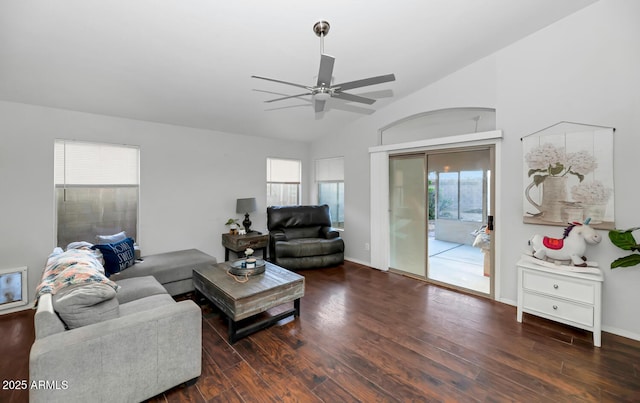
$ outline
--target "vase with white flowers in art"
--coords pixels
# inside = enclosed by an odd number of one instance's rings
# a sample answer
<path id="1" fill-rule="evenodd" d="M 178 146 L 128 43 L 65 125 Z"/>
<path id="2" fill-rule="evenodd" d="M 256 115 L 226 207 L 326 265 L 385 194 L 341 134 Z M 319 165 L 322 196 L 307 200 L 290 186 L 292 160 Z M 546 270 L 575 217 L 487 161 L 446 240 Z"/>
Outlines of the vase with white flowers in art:
<path id="1" fill-rule="evenodd" d="M 562 209 L 567 199 L 567 180 L 570 174 L 575 176 L 581 183 L 586 175 L 596 169 L 597 163 L 594 157 L 586 151 L 580 151 L 566 154 L 565 148 L 556 146 L 550 143 L 545 143 L 533 149 L 524 156 L 529 168 L 528 175 L 533 181 L 525 190 L 525 196 L 528 201 L 539 210 L 542 220 L 557 223 L 562 222 Z M 532 199 L 529 193 L 534 186 L 540 188 L 542 195 L 540 203 Z"/>
<path id="2" fill-rule="evenodd" d="M 595 180 L 588 182 L 583 182 L 571 188 L 571 194 L 574 200 L 581 203 L 584 209 L 584 217 L 591 217 L 591 221 L 594 225 L 603 222 L 606 211 L 607 204 L 612 194 L 612 189 L 607 187 L 601 182 L 597 180 Z"/>

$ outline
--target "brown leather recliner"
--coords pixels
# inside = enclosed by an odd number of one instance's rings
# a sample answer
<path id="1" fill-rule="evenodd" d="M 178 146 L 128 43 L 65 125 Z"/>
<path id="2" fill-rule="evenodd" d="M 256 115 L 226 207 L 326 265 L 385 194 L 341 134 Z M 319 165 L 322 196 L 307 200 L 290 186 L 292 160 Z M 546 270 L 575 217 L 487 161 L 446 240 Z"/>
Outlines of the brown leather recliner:
<path id="1" fill-rule="evenodd" d="M 292 270 L 333 266 L 343 263 L 344 259 L 344 242 L 340 236 L 340 232 L 331 227 L 330 211 L 328 204 L 318 206 L 273 206 L 267 208 L 267 225 L 269 232 L 269 246 L 270 258 L 273 263 Z"/>

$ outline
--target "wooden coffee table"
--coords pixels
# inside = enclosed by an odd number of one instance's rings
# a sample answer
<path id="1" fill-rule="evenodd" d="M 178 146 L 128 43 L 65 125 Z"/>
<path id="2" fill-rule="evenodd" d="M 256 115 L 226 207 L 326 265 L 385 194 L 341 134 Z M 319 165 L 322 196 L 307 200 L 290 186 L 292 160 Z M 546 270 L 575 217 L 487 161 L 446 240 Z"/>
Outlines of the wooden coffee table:
<path id="1" fill-rule="evenodd" d="M 228 322 L 228 342 L 233 343 L 241 338 L 268 327 L 285 318 L 291 316 L 298 317 L 300 313 L 300 299 L 304 294 L 304 277 L 271 263 L 266 262 L 265 273 L 248 277 L 248 281 L 242 283 L 237 281 L 234 277 L 227 273 L 231 263 L 225 262 L 214 266 L 195 268 L 193 272 L 193 282 L 196 289 L 208 299 L 226 315 Z M 238 322 L 264 312 L 269 309 L 293 301 L 293 308 L 259 321 L 254 321 L 244 327 L 240 327 Z"/>

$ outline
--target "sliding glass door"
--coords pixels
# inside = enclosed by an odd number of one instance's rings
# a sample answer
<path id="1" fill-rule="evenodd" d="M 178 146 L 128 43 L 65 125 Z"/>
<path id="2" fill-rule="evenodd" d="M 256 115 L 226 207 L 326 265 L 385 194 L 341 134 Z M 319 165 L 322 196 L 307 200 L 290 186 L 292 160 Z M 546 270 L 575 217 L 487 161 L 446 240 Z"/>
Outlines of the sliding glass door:
<path id="1" fill-rule="evenodd" d="M 390 157 L 389 187 L 390 191 L 390 268 L 421 278 L 426 278 L 426 217 L 425 154 Z"/>
<path id="2" fill-rule="evenodd" d="M 408 155 L 390 156 L 389 162 L 390 216 L 390 269 L 407 275 L 482 294 L 491 294 L 491 260 L 492 252 L 491 233 L 485 229 L 491 215 L 493 151 L 492 147 L 442 150 L 436 150 Z"/>

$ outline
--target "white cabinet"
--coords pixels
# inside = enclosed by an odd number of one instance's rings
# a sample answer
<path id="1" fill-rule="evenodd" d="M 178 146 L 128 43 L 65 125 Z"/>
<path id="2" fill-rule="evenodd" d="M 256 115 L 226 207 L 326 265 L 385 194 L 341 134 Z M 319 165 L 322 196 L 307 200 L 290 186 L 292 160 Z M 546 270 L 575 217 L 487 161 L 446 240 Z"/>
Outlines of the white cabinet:
<path id="1" fill-rule="evenodd" d="M 524 312 L 566 324 L 593 332 L 593 341 L 595 346 L 601 347 L 601 298 L 603 275 L 599 270 L 595 273 L 583 273 L 542 266 L 527 258 L 523 258 L 517 263 L 518 271 L 518 286 L 517 321 L 522 323 L 522 316 Z"/>

